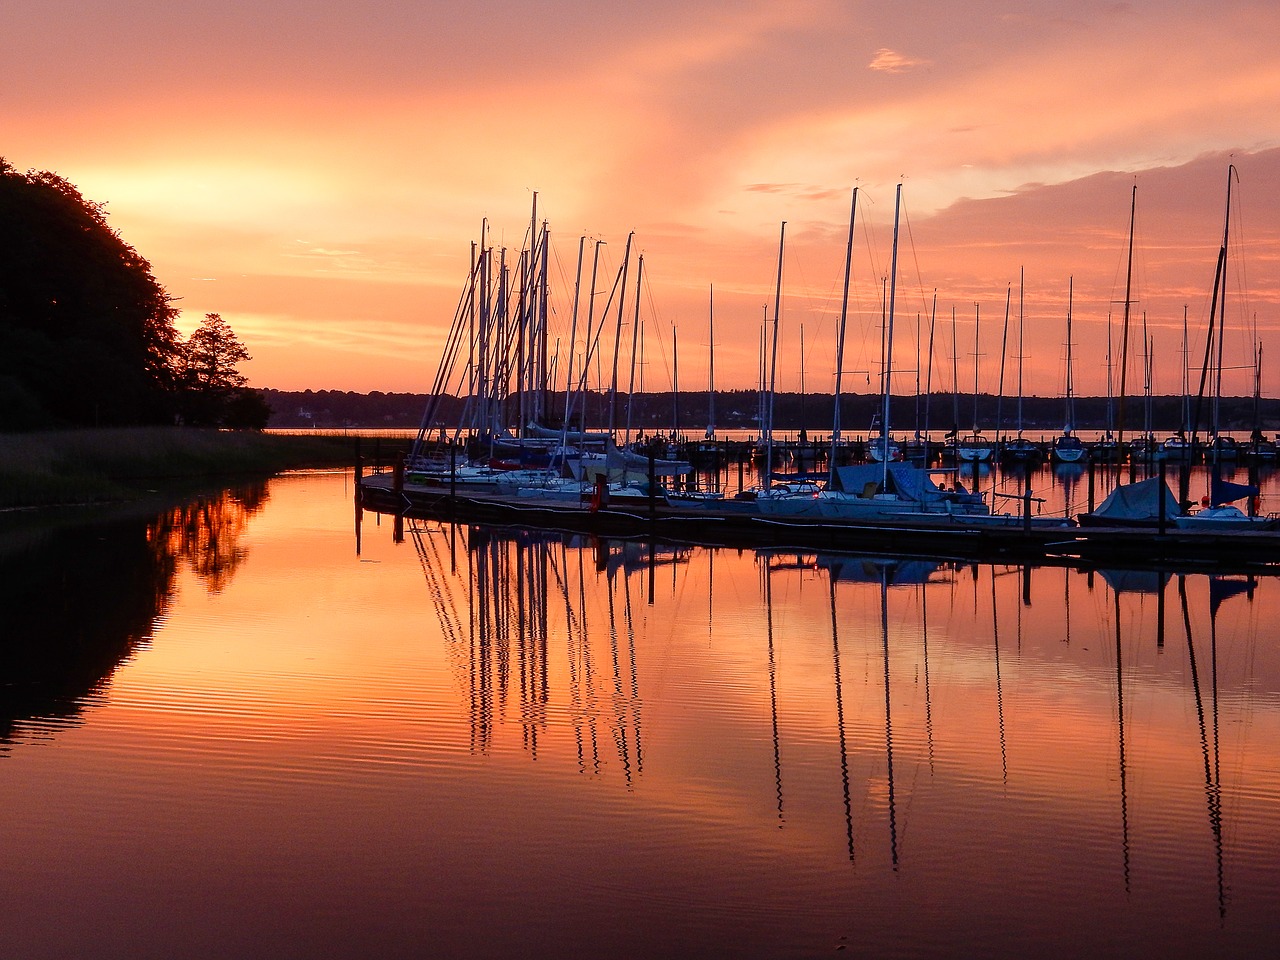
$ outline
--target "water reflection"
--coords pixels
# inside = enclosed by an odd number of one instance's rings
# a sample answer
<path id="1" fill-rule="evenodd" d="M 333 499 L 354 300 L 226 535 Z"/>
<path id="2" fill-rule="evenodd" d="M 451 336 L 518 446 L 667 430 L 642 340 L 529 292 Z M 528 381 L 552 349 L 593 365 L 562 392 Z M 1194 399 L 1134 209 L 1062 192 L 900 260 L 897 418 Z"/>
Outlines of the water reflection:
<path id="1" fill-rule="evenodd" d="M 483 753 L 491 749 L 496 717 L 506 717 L 514 694 L 522 746 L 537 760 L 540 738 L 549 723 L 549 647 L 553 642 L 564 649 L 568 697 L 564 717 L 572 731 L 579 771 L 600 774 L 602 749 L 613 749 L 626 780 L 643 770 L 642 709 L 637 671 L 633 575 L 682 562 L 688 551 L 624 543 L 614 550 L 576 538 L 525 531 L 502 532 L 479 528 L 434 528 L 413 523 L 409 532 L 421 561 L 455 674 L 466 693 L 472 750 Z M 592 581 L 598 577 L 607 585 L 602 611 Z"/>
<path id="2" fill-rule="evenodd" d="M 349 480 L 319 476 L 273 481 L 270 498 L 248 490 L 148 518 L 0 541 L 4 589 L 4 735 L 28 746 L 64 723 L 53 745 L 14 749 L 0 765 L 0 804 L 6 810 L 3 938 L 14 956 L 670 956 L 813 957 L 842 948 L 870 956 L 1261 956 L 1275 944 L 1280 793 L 1280 651 L 1271 640 L 1280 580 L 1157 571 L 678 547 L 442 524 L 366 525 L 361 555 L 351 549 Z M 16 634 L 47 647 L 45 695 L 17 706 L 12 694 L 44 683 L 13 667 Z"/>
<path id="3" fill-rule="evenodd" d="M 262 508 L 268 498 L 265 482 L 203 496 L 153 515 L 105 518 L 83 525 L 33 527 L 28 517 L 11 518 L 0 534 L 0 753 L 7 752 L 16 738 L 50 736 L 57 726 L 79 722 L 84 706 L 100 695 L 119 666 L 148 644 L 173 595 L 176 570 L 187 564 L 212 594 L 223 590 L 246 556 L 239 543 L 249 516 Z"/>
<path id="4" fill-rule="evenodd" d="M 1009 843 L 1056 848 L 1061 819 L 1087 837 L 1085 859 L 1103 837 L 1113 835 L 1112 870 L 1126 895 L 1189 870 L 1193 872 L 1196 842 L 1167 834 L 1184 814 L 1188 747 L 1203 768 L 1200 825 L 1212 842 L 1215 912 L 1225 917 L 1233 865 L 1224 839 L 1224 791 L 1233 792 L 1236 810 L 1252 791 L 1275 791 L 1274 744 L 1258 743 L 1249 718 L 1274 729 L 1280 673 L 1273 650 L 1259 651 L 1257 628 L 1259 593 L 1277 602 L 1274 579 L 1173 574 L 1164 571 L 962 564 L 918 559 L 658 547 L 570 536 L 415 523 L 410 528 L 471 720 L 473 751 L 495 751 L 495 737 L 513 719 L 519 725 L 521 746 L 532 761 L 544 757 L 540 742 L 559 723 L 572 731 L 573 763 L 580 774 L 600 777 L 611 765 L 631 788 L 646 776 L 645 716 L 663 702 L 661 636 L 686 628 L 643 620 L 638 610 L 658 603 L 665 617 L 707 620 L 707 643 L 735 643 L 734 656 L 749 657 L 753 634 L 759 663 L 759 702 L 766 710 L 771 782 L 757 784 L 779 829 L 813 830 L 815 780 L 830 778 L 843 858 L 855 868 L 881 863 L 896 873 L 906 862 L 956 854 L 929 849 L 950 828 L 1004 849 Z M 1223 692 L 1229 690 L 1238 762 L 1236 783 L 1224 784 L 1220 760 Z M 1224 610 L 1232 614 L 1229 671 L 1222 670 L 1219 623 Z M 1175 601 L 1185 643 L 1172 650 L 1166 643 L 1167 621 Z M 835 745 L 828 774 L 812 768 L 824 741 Z M 827 644 L 825 678 L 818 679 L 811 654 L 820 641 Z M 1023 808 L 1029 798 L 1048 806 L 1038 817 Z M 750 591 L 742 577 L 744 563 L 756 570 Z M 732 611 L 716 604 L 716 594 L 735 598 Z M 739 701 L 733 708 L 741 720 L 752 709 Z M 1035 884 L 1057 882 L 1033 870 Z M 727 751 L 744 749 L 744 742 L 722 743 Z M 730 701 L 752 689 L 729 689 Z"/>

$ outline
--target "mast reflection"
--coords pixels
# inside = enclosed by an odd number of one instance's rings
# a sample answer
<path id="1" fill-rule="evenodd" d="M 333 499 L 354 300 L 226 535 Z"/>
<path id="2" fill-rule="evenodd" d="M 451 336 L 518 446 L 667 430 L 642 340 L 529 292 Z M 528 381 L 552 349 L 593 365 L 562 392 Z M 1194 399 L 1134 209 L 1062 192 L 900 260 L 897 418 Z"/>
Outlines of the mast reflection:
<path id="1" fill-rule="evenodd" d="M 1135 815 L 1148 816 L 1151 741 L 1176 744 L 1176 698 L 1185 697 L 1187 715 L 1199 718 L 1206 809 L 1217 856 L 1221 910 L 1230 849 L 1223 839 L 1223 788 L 1218 763 L 1218 609 L 1238 592 L 1252 597 L 1261 582 L 1183 573 L 1177 576 L 1191 673 L 1183 686 L 1164 646 L 1165 596 L 1174 576 L 1165 571 L 960 563 L 945 560 L 804 552 L 719 550 L 418 524 L 411 529 L 470 721 L 474 753 L 493 753 L 499 729 L 519 730 L 519 746 L 531 759 L 564 757 L 584 776 L 618 775 L 629 789 L 638 789 L 648 765 L 669 771 L 670 752 L 707 734 L 698 728 L 646 734 L 644 719 L 693 670 L 722 685 L 679 688 L 719 725 L 696 777 L 713 784 L 720 764 L 735 773 L 721 788 L 757 799 L 759 825 L 786 831 L 811 829 L 815 796 L 827 796 L 832 850 L 852 868 L 906 869 L 927 851 L 905 845 L 912 817 L 944 817 L 922 828 L 924 836 L 946 835 L 951 808 L 992 817 L 967 831 L 1002 831 L 1001 809 L 1024 818 L 1029 795 L 1064 817 L 1087 817 L 1089 772 L 1106 770 L 1116 804 L 1079 828 L 1117 840 L 1097 866 L 1132 894 L 1156 866 L 1142 861 L 1143 835 L 1133 830 Z M 1211 673 L 1191 638 L 1195 591 L 1208 592 Z M 669 595 L 656 596 L 659 569 L 672 571 Z M 1037 826 L 1056 841 L 1063 828 L 1051 817 Z M 677 667 L 668 662 L 672 645 L 685 641 Z M 736 672 L 722 677 L 712 666 L 726 659 Z M 1113 731 L 1101 741 L 1087 735 L 1098 728 Z M 1171 784 L 1159 801 L 1177 797 Z"/>

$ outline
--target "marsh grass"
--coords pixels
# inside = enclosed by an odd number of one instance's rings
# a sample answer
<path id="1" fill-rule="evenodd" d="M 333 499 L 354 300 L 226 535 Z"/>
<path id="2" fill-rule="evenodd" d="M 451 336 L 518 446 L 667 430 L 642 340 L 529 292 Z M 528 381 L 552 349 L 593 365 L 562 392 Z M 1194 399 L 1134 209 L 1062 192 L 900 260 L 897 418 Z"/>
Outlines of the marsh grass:
<path id="1" fill-rule="evenodd" d="M 201 430 L 177 427 L 82 430 L 0 435 L 0 508 L 128 500 L 163 489 L 205 483 L 222 478 L 270 474 L 292 468 L 347 465 L 355 461 L 355 441 L 346 437 Z"/>

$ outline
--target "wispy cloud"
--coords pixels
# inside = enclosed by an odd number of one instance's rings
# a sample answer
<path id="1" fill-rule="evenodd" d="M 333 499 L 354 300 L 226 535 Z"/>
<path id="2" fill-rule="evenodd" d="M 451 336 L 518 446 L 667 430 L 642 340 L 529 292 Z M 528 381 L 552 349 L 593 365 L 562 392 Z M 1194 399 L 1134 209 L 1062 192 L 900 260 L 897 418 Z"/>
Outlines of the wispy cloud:
<path id="1" fill-rule="evenodd" d="M 891 73 L 902 73 L 920 66 L 927 65 L 927 60 L 912 58 L 888 48 L 881 48 L 876 51 L 868 65 L 869 69 L 880 72 Z"/>

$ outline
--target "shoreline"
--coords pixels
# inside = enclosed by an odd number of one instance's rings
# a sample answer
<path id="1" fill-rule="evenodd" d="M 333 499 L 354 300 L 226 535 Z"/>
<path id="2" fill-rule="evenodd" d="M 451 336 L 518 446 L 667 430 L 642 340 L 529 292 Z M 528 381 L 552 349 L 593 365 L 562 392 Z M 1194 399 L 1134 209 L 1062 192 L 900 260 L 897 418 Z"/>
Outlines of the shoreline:
<path id="1" fill-rule="evenodd" d="M 240 478 L 265 477 L 285 470 L 318 467 L 346 467 L 356 464 L 359 442 L 350 437 L 166 427 L 135 427 L 0 434 L 0 511 L 97 505 L 135 501 Z"/>

